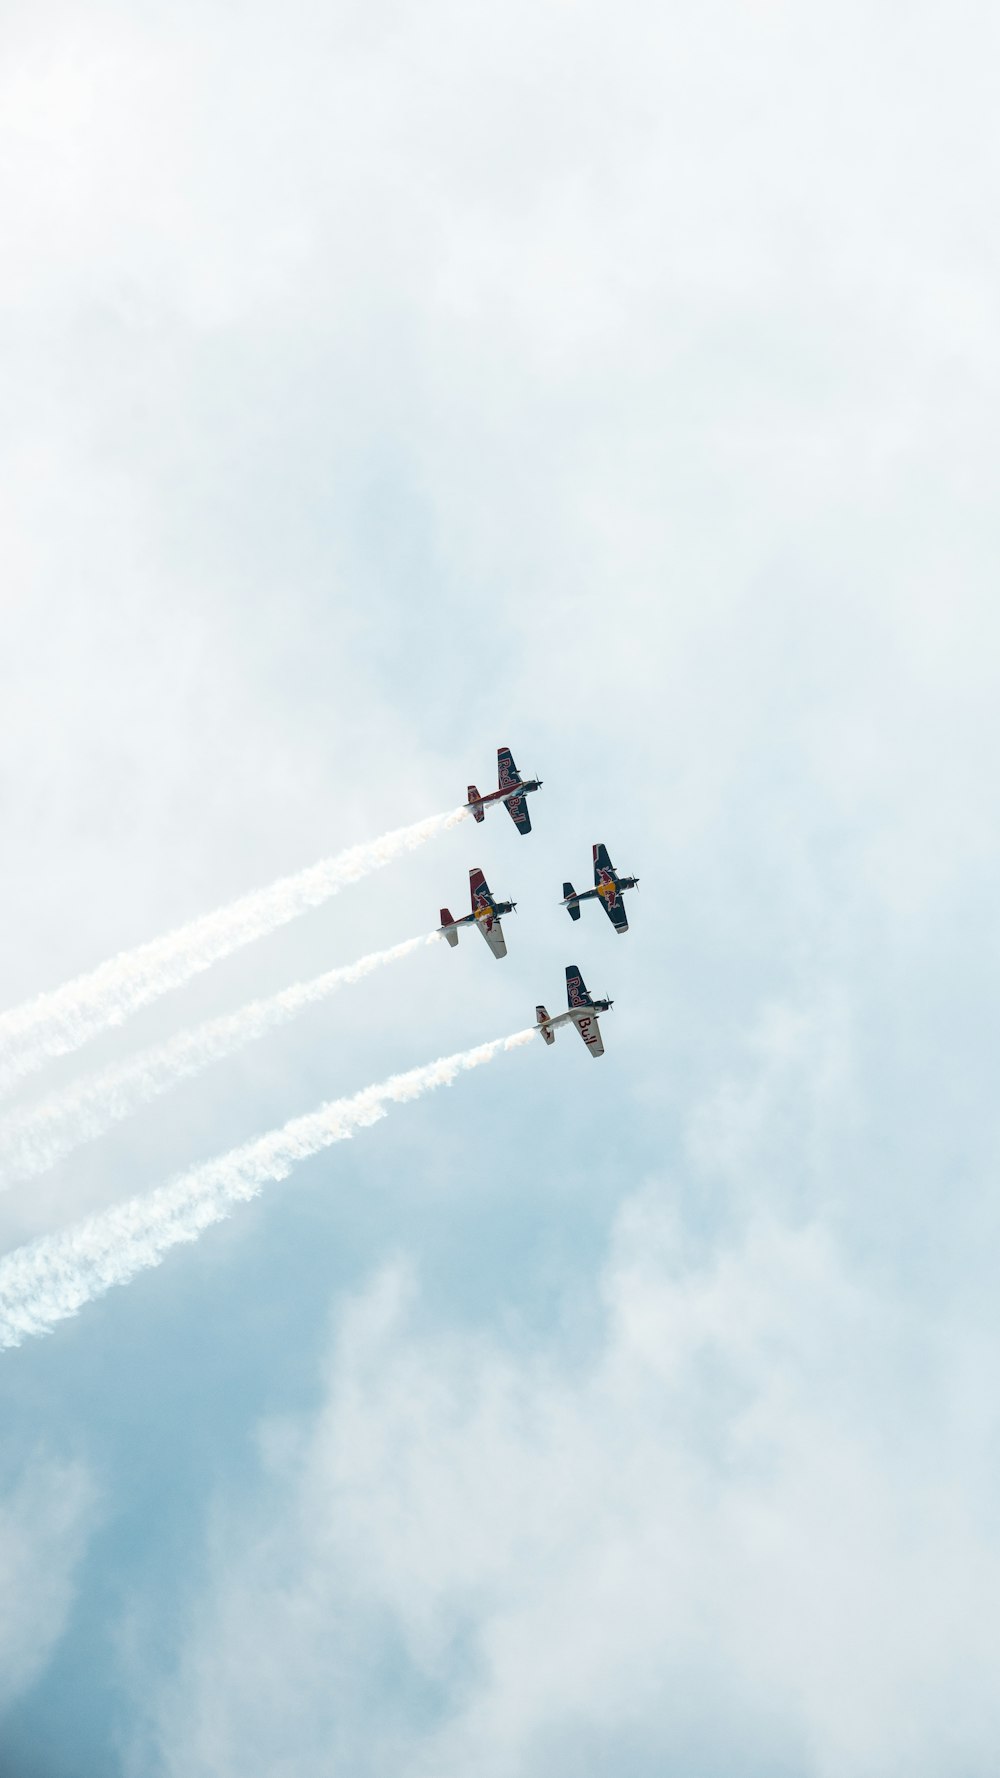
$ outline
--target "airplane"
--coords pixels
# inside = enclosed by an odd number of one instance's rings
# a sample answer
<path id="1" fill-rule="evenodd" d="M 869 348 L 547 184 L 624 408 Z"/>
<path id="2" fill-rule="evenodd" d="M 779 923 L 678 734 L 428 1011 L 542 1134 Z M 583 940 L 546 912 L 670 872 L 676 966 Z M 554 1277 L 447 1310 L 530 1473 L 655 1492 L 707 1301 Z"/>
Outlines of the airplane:
<path id="1" fill-rule="evenodd" d="M 622 891 L 638 886 L 638 877 L 619 877 L 612 866 L 606 846 L 601 843 L 593 845 L 594 876 L 595 888 L 577 893 L 570 882 L 564 882 L 562 905 L 567 907 L 571 918 L 575 921 L 580 918 L 580 902 L 587 899 L 598 898 L 617 932 L 624 935 L 628 930 L 628 920 L 624 906 Z"/>
<path id="2" fill-rule="evenodd" d="M 568 965 L 566 969 L 568 1012 L 551 1017 L 543 1005 L 536 1006 L 536 1026 L 548 1046 L 555 1042 L 555 1028 L 566 1023 L 574 1023 L 593 1057 L 604 1055 L 604 1047 L 599 1028 L 597 1014 L 611 1009 L 613 1001 L 607 998 L 595 1000 L 591 997 L 584 983 L 578 965 Z"/>
<path id="3" fill-rule="evenodd" d="M 470 809 L 477 823 L 484 820 L 486 805 L 502 801 L 522 834 L 528 834 L 532 828 L 526 800 L 527 794 L 538 790 L 543 782 L 539 779 L 523 780 L 515 765 L 509 748 L 500 747 L 498 751 L 498 790 L 482 796 L 474 784 L 468 786 L 466 807 Z"/>
<path id="4" fill-rule="evenodd" d="M 441 924 L 438 930 L 452 947 L 457 946 L 459 928 L 468 925 L 478 926 L 495 957 L 503 958 L 507 953 L 499 916 L 516 910 L 514 901 L 498 902 L 494 900 L 481 869 L 475 867 L 470 870 L 470 891 L 472 911 L 467 915 L 455 920 L 447 907 L 440 909 Z"/>

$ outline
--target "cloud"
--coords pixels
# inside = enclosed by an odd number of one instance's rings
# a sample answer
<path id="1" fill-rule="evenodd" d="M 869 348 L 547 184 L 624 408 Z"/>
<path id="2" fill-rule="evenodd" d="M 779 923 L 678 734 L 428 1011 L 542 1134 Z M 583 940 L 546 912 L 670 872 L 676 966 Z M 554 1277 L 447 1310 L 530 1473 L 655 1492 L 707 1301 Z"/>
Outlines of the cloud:
<path id="1" fill-rule="evenodd" d="M 724 1181 L 728 1197 L 748 1205 L 763 1195 L 774 1211 L 782 1199 L 817 1204 L 818 1194 L 830 1189 L 838 1138 L 855 1127 L 862 1095 L 853 1075 L 857 1067 L 857 1043 L 852 1027 L 853 997 L 843 981 L 835 983 L 814 968 L 808 992 L 766 1002 L 735 1039 L 737 1055 L 731 1072 L 724 1072 L 692 1106 L 687 1117 L 686 1149 L 696 1172 L 714 1182 Z M 795 1166 L 786 1166 L 788 1155 L 795 1155 Z"/>
<path id="2" fill-rule="evenodd" d="M 14 1486 L 0 1497 L 0 1711 L 27 1689 L 42 1672 L 66 1626 L 76 1590 L 78 1572 L 95 1520 L 96 1491 L 91 1475 L 83 1464 L 41 1457 L 26 1467 Z"/>
<path id="3" fill-rule="evenodd" d="M 993 1416 L 982 1397 L 951 1393 L 961 1374 L 989 1386 L 988 1354 L 954 1344 L 951 1329 L 922 1327 L 852 1280 L 832 1238 L 816 1225 L 792 1230 L 763 1215 L 729 1245 L 699 1256 L 681 1236 L 667 1187 L 650 1186 L 622 1209 L 602 1277 L 600 1335 L 587 1353 L 435 1331 L 407 1265 L 387 1266 L 340 1316 L 321 1409 L 312 1419 L 264 1426 L 255 1496 L 217 1509 L 209 1587 L 192 1612 L 190 1633 L 152 1738 L 166 1774 L 274 1778 L 293 1769 L 424 1778 L 536 1778 L 605 1771 L 611 1758 L 637 1772 L 733 1770 L 845 1778 L 987 1770 L 1000 1722 L 991 1670 L 1000 1627 L 1000 1532 L 991 1498 Z"/>
<path id="4" fill-rule="evenodd" d="M 997 1743 L 979 1652 L 994 1631 L 989 1493 L 993 1346 L 960 1319 L 970 1293 L 995 1325 L 994 834 L 996 702 L 995 381 L 994 14 L 973 0 L 946 34 L 929 8 L 631 7 L 514 0 L 501 17 L 448 0 L 286 7 L 130 9 L 99 0 L 82 15 L 60 1 L 8 8 L 0 92 L 8 422 L 0 439 L 6 645 L 2 655 L 5 999 L 27 997 L 275 876 L 458 794 L 502 739 L 548 779 L 530 846 L 488 824 L 478 837 L 528 914 L 490 991 L 528 1012 L 564 959 L 570 923 L 549 901 L 598 836 L 644 875 L 633 936 L 588 973 L 619 998 L 599 1081 L 558 1048 L 489 1143 L 477 1109 L 398 1141 L 376 1199 L 396 1235 L 410 1166 L 429 1249 L 455 1235 L 446 1171 L 478 1179 L 458 1244 L 516 1241 L 516 1218 L 487 1197 L 500 1173 L 525 1201 L 539 1150 L 557 1158 L 538 1215 L 567 1221 L 559 1273 L 589 1291 L 592 1229 L 626 1181 L 684 1151 L 705 1182 L 697 1203 L 676 1179 L 688 1250 L 655 1192 L 622 1217 L 589 1358 L 525 1338 L 435 1333 L 407 1275 L 386 1273 L 343 1322 L 320 1420 L 271 1429 L 256 1501 L 221 1503 L 213 1571 L 157 1730 L 175 1772 L 478 1770 L 732 1770 L 953 1770 Z M 391 1068 L 482 1035 L 482 960 L 458 954 L 404 1006 L 374 990 L 348 1035 L 318 1021 L 183 1094 L 0 1215 L 40 1230 Z M 246 955 L 135 1028 L 145 1045 L 338 960 L 339 930 L 316 921 Z M 350 899 L 349 956 L 413 929 L 409 901 L 433 913 L 472 860 L 455 851 Z M 207 1425 L 183 1412 L 154 1502 L 166 1514 Z M 133 1563 L 126 1540 L 111 1550 L 85 1634 L 94 1648 Z M 252 1278 L 224 1309 L 248 1337 L 260 1315 Z M 105 1325 L 143 1346 L 136 1295 Z M 126 1447 L 143 1378 L 115 1403 Z M 293 1260 L 279 1326 L 309 1289 Z M 818 1194 L 835 1205 L 841 1247 L 816 1219 Z M 170 1619 L 175 1596 L 149 1585 L 148 1615 Z M 165 1339 L 156 1360 L 169 1380 L 185 1362 Z M 434 1286 L 434 1325 L 457 1311 Z"/>

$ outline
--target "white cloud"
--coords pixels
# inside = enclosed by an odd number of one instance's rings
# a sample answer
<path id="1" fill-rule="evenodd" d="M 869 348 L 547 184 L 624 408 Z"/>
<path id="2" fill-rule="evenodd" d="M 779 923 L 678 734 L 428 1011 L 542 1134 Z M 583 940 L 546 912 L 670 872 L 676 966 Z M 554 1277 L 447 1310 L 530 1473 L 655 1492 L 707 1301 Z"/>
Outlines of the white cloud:
<path id="1" fill-rule="evenodd" d="M 859 888 L 897 915 L 925 910 L 979 864 L 997 716 L 985 670 L 995 626 L 989 393 L 984 355 L 995 283 L 988 166 L 969 151 L 957 211 L 941 150 L 970 151 L 984 94 L 970 77 L 970 44 L 996 26 L 974 6 L 975 31 L 940 42 L 855 4 L 837 15 L 723 5 L 695 15 L 641 5 L 616 24 L 599 4 L 516 6 L 497 22 L 448 0 L 429 6 L 246 8 L 236 33 L 226 11 L 34 8 L 12 13 L 0 104 L 10 179 L 1 198 L 16 394 L 3 448 L 9 597 L 17 613 L 2 686 L 11 723 L 7 842 L 24 869 L 6 873 L 3 914 L 20 936 L 12 992 L 30 992 L 307 857 L 319 814 L 343 819 L 352 839 L 403 817 L 468 713 L 555 734 L 579 708 L 594 795 L 618 753 L 665 855 L 685 839 L 685 817 L 718 833 L 736 805 L 775 817 L 787 872 L 787 830 L 843 835 Z M 418 509 L 425 573 L 385 559 L 384 532 L 406 528 L 406 499 Z M 365 484 L 387 460 L 398 472 L 392 512 L 360 522 Z M 322 655 L 330 659 L 329 696 L 301 694 Z"/>
<path id="2" fill-rule="evenodd" d="M 39 1676 L 65 1629 L 76 1590 L 77 1574 L 95 1519 L 95 1488 L 90 1474 L 81 1463 L 39 1458 L 27 1466 L 15 1485 L 0 1497 L 0 1709 L 5 1708 Z"/>
<path id="3" fill-rule="evenodd" d="M 312 1420 L 263 1429 L 264 1472 L 252 1503 L 218 1508 L 210 1577 L 154 1737 L 167 1774 L 274 1778 L 291 1770 L 501 1778 L 598 1771 L 627 1751 L 630 1770 L 739 1768 L 841 1778 L 988 1770 L 1000 1722 L 992 1676 L 1000 1622 L 1000 1533 L 989 1493 L 995 1420 L 986 1396 L 950 1395 L 964 1365 L 988 1387 L 987 1353 L 954 1345 L 948 1328 L 921 1328 L 850 1278 L 833 1241 L 816 1225 L 793 1232 L 763 1217 L 727 1248 L 699 1258 L 680 1236 L 667 1189 L 649 1188 L 622 1211 L 603 1281 L 603 1326 L 594 1351 L 573 1356 L 431 1331 L 408 1269 L 387 1268 L 341 1317 L 321 1411 Z"/>
<path id="4" fill-rule="evenodd" d="M 781 1201 L 780 1192 L 793 1194 L 791 1201 L 819 1202 L 837 1155 L 837 1142 L 856 1124 L 862 1096 L 853 1077 L 857 1064 L 851 1017 L 851 999 L 842 983 L 818 982 L 807 999 L 766 1002 L 746 1031 L 738 1034 L 739 1063 L 692 1105 L 687 1121 L 687 1149 L 696 1170 L 712 1182 L 725 1181 L 729 1194 L 747 1204 L 764 1198 L 774 1210 Z M 797 1158 L 792 1169 L 784 1163 L 789 1154 Z"/>
<path id="5" fill-rule="evenodd" d="M 741 1213 L 713 1255 L 683 1246 L 655 1192 L 625 1213 L 606 1275 L 601 1341 L 589 1360 L 428 1331 L 406 1275 L 386 1274 L 344 1322 L 319 1420 L 271 1433 L 259 1503 L 222 1512 L 206 1596 L 162 1724 L 175 1773 L 516 1773 L 691 1768 L 693 1748 L 724 1769 L 877 1775 L 974 1767 L 997 1738 L 981 1652 L 996 1636 L 989 1452 L 992 1346 L 894 1304 L 943 1287 L 919 1271 L 921 1241 L 951 1243 L 954 1277 L 991 1298 L 993 1082 L 970 1067 L 994 1002 L 996 543 L 995 9 L 963 4 L 947 33 L 933 8 L 604 5 L 513 0 L 501 16 L 451 0 L 154 9 L 98 1 L 8 7 L 0 95 L 5 324 L 3 757 L 5 996 L 14 1001 L 344 844 L 447 803 L 504 739 L 548 780 L 531 846 L 513 855 L 495 825 L 477 837 L 528 915 L 490 993 L 528 1011 L 562 961 L 570 929 L 544 924 L 553 888 L 601 833 L 644 876 L 642 903 L 605 983 L 619 998 L 602 1082 L 628 1079 L 602 1130 L 658 1155 L 679 1128 L 708 1187 Z M 115 1150 L 0 1212 L 11 1241 L 263 1128 L 357 1077 L 366 1035 L 432 1053 L 485 1011 L 470 955 L 420 985 L 419 1025 L 387 999 L 357 997 L 347 1037 L 319 1027 Z M 434 911 L 471 860 L 454 852 L 352 901 L 351 928 L 314 927 L 162 1015 L 205 1016 L 413 930 L 411 905 Z M 850 1256 L 810 1219 L 831 1183 L 849 1207 Z M 543 1061 L 572 1125 L 580 1059 L 561 1050 Z M 571 1204 L 590 1155 L 568 1131 L 554 1203 Z M 525 1116 L 551 1144 L 552 1101 L 524 1097 Z M 892 1283 L 854 1279 L 877 1249 Z M 453 1153 L 475 1154 L 471 1114 Z"/>

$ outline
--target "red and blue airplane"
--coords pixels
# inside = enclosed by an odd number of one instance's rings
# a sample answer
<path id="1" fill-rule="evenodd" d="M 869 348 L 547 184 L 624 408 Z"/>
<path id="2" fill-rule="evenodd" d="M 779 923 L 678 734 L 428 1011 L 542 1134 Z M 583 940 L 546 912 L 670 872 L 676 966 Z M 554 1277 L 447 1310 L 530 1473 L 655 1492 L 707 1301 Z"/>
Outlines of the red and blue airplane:
<path id="1" fill-rule="evenodd" d="M 568 965 L 566 969 L 568 1011 L 551 1017 L 543 1005 L 536 1006 L 536 1026 L 548 1046 L 555 1042 L 555 1029 L 562 1024 L 573 1023 L 594 1057 L 604 1055 L 604 1044 L 600 1033 L 597 1014 L 611 1010 L 614 1002 L 608 998 L 595 1000 L 590 996 L 577 965 Z"/>
<path id="2" fill-rule="evenodd" d="M 471 913 L 456 920 L 448 908 L 440 908 L 441 925 L 438 930 L 452 947 L 457 946 L 459 927 L 470 925 L 478 926 L 495 957 L 500 958 L 506 956 L 506 945 L 500 922 L 500 916 L 516 910 L 516 903 L 512 901 L 498 902 L 493 898 L 481 869 L 475 867 L 470 870 Z"/>
<path id="3" fill-rule="evenodd" d="M 468 786 L 466 807 L 470 809 L 477 823 L 484 820 L 486 806 L 502 801 L 522 834 L 531 832 L 531 823 L 526 800 L 527 794 L 538 790 L 543 782 L 539 779 L 523 780 L 516 768 L 509 748 L 501 747 L 498 751 L 498 790 L 482 796 L 474 784 Z"/>
<path id="4" fill-rule="evenodd" d="M 612 865 L 606 846 L 601 843 L 593 845 L 594 876 L 595 888 L 577 893 L 570 882 L 564 882 L 562 905 L 567 907 L 571 918 L 575 921 L 580 918 L 580 901 L 598 898 L 617 932 L 623 934 L 628 931 L 628 921 L 623 902 L 623 891 L 636 887 L 639 881 L 638 876 L 619 877 Z"/>

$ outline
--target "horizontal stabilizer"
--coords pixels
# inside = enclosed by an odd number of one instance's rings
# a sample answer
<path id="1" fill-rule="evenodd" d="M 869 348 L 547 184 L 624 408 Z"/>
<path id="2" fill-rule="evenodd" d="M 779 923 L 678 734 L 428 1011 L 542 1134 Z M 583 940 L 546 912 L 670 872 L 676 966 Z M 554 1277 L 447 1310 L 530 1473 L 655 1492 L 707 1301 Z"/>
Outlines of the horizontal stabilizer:
<path id="1" fill-rule="evenodd" d="M 467 800 L 470 805 L 474 805 L 472 811 L 475 821 L 482 822 L 485 818 L 485 812 L 479 800 L 480 794 L 475 785 L 468 785 L 467 790 Z"/>
<path id="2" fill-rule="evenodd" d="M 444 935 L 450 945 L 454 947 L 458 945 L 458 933 L 454 926 L 453 916 L 448 908 L 440 908 L 440 915 L 441 927 L 446 929 Z"/>
<path id="3" fill-rule="evenodd" d="M 569 915 L 574 920 L 579 920 L 581 913 L 579 902 L 575 899 L 575 891 L 572 884 L 564 881 L 563 888 L 563 898 L 567 902 Z"/>
<path id="4" fill-rule="evenodd" d="M 555 1040 L 555 1032 L 543 1023 L 549 1016 L 544 1005 L 536 1005 L 536 1021 L 541 1027 L 541 1034 L 545 1042 L 549 1045 L 553 1044 Z"/>

